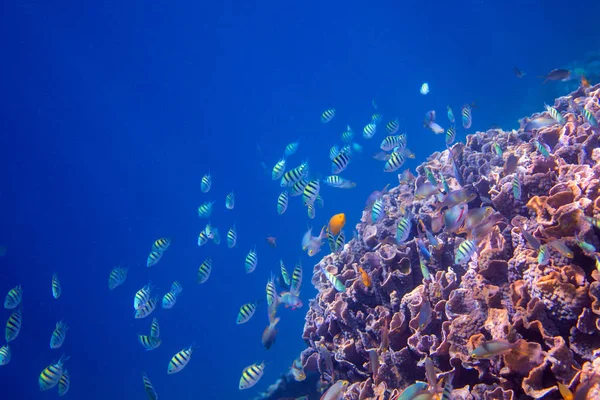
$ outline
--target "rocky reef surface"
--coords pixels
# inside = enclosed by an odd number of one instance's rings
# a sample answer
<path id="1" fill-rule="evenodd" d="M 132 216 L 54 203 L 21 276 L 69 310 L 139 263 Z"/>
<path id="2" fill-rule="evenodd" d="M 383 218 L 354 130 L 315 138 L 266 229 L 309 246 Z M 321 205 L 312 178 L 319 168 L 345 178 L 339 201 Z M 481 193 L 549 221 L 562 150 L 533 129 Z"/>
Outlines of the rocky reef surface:
<path id="1" fill-rule="evenodd" d="M 418 381 L 427 381 L 423 364 L 426 358 L 432 359 L 438 380 L 452 379 L 452 399 L 487 399 L 560 398 L 559 383 L 573 390 L 591 385 L 588 398 L 600 399 L 600 384 L 588 385 L 600 375 L 600 275 L 596 250 L 600 248 L 600 155 L 600 104 L 600 85 L 580 89 L 555 101 L 559 123 L 547 111 L 522 120 L 520 129 L 511 131 L 493 130 L 467 135 L 466 144 L 457 143 L 451 149 L 433 154 L 417 168 L 418 176 L 407 179 L 380 197 L 385 208 L 385 216 L 373 224 L 370 206 L 366 208 L 357 227 L 358 237 L 347 243 L 341 251 L 324 256 L 314 268 L 313 283 L 320 293 L 310 302 L 303 337 L 309 347 L 300 355 L 303 367 L 308 376 L 318 375 L 317 383 L 325 387 L 341 379 L 350 381 L 343 399 L 397 399 L 402 390 Z M 445 197 L 435 192 L 420 195 L 423 187 L 428 184 L 429 172 L 446 180 L 451 192 L 464 187 L 473 193 L 465 202 L 451 207 L 468 218 L 468 211 L 490 207 L 480 217 L 453 224 L 439 208 Z M 511 348 L 488 358 L 474 357 L 474 350 L 491 340 L 510 344 Z M 457 250 L 465 240 L 472 240 L 477 249 L 467 263 L 455 264 Z M 410 238 L 398 245 L 397 236 L 398 222 L 404 217 L 410 219 Z M 337 290 L 322 271 L 330 271 L 346 288 Z M 290 396 L 275 387 L 276 399 Z M 424 258 L 418 240 L 432 255 Z M 311 386 L 311 399 L 318 397 Z"/>

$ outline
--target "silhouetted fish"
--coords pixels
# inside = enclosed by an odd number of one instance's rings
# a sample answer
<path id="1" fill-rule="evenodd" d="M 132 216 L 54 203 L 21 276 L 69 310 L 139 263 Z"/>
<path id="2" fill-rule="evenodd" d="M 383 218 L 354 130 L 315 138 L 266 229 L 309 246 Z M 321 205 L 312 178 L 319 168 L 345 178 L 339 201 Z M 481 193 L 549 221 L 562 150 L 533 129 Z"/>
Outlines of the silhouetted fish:
<path id="1" fill-rule="evenodd" d="M 519 68 L 515 66 L 513 69 L 514 73 L 515 73 L 516 77 L 520 79 L 521 78 L 526 74 L 519 69 Z"/>
<path id="2" fill-rule="evenodd" d="M 557 69 L 553 70 L 545 76 L 537 76 L 540 78 L 545 78 L 545 80 L 541 83 L 545 84 L 547 81 L 562 81 L 567 80 L 569 79 L 571 75 L 571 71 L 564 69 Z"/>

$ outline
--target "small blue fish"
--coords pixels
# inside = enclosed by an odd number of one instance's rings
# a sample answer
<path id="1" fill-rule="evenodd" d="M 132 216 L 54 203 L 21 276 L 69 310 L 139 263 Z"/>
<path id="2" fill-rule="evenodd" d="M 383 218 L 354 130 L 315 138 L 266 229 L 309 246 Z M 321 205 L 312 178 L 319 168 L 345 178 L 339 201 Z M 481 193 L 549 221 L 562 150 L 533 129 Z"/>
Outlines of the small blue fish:
<path id="1" fill-rule="evenodd" d="M 210 191 L 212 184 L 212 179 L 210 174 L 207 174 L 203 176 L 201 182 L 201 191 L 202 193 L 206 193 Z"/>

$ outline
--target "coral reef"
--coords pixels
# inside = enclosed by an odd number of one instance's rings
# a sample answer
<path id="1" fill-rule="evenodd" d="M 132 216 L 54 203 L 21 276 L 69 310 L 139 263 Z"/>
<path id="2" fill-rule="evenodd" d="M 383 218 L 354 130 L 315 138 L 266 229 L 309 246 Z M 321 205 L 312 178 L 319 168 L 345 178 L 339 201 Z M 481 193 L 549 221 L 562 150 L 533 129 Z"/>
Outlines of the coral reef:
<path id="1" fill-rule="evenodd" d="M 423 361 L 430 358 L 436 371 L 434 379 L 453 382 L 453 399 L 492 399 L 559 398 L 559 383 L 573 390 L 589 390 L 588 398 L 600 398 L 600 384 L 588 385 L 600 372 L 600 275 L 596 250 L 600 248 L 600 153 L 599 102 L 600 84 L 557 99 L 554 105 L 560 121 L 548 124 L 550 110 L 522 120 L 520 129 L 511 131 L 492 130 L 469 135 L 465 144 L 457 144 L 450 149 L 435 153 L 417 169 L 419 176 L 392 189 L 382 197 L 386 216 L 373 225 L 368 207 L 356 228 L 358 235 L 339 252 L 324 256 L 314 270 L 312 282 L 320 293 L 310 302 L 303 337 L 309 347 L 300 356 L 306 373 L 319 373 L 322 386 L 342 379 L 350 381 L 344 399 L 396 399 L 404 389 L 418 381 L 427 382 Z M 461 228 L 450 229 L 452 203 L 441 223 L 440 204 L 446 199 L 442 193 L 416 197 L 412 194 L 428 180 L 429 170 L 437 177 L 444 177 L 452 191 L 467 187 L 477 195 L 461 203 L 460 215 L 467 213 Z M 398 223 L 409 211 L 411 222 L 410 240 L 397 244 Z M 484 357 L 474 357 L 488 343 L 506 344 L 507 348 Z M 466 263 L 455 264 L 457 257 L 472 241 L 476 250 Z M 336 290 L 321 270 L 332 272 L 345 286 L 345 291 Z M 492 214 L 476 220 L 477 208 L 490 207 Z M 360 267 L 368 274 L 370 282 L 361 278 Z M 419 225 L 432 228 L 424 235 Z M 418 246 L 420 239 L 430 254 Z"/>

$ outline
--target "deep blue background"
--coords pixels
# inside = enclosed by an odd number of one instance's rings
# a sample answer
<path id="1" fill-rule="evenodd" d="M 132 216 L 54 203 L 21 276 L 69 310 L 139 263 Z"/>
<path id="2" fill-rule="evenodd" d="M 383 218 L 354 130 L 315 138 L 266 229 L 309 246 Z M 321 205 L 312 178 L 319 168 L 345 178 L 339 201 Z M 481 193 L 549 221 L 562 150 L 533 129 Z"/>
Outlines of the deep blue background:
<path id="1" fill-rule="evenodd" d="M 289 160 L 293 166 L 308 157 L 313 170 L 325 177 L 330 167 L 328 152 L 348 122 L 358 134 L 372 115 L 371 100 L 375 98 L 386 121 L 397 116 L 417 157 L 410 167 L 434 150 L 443 150 L 443 139 L 420 127 L 424 112 L 435 108 L 444 127 L 446 104 L 452 105 L 458 117 L 461 104 L 477 101 L 472 132 L 496 124 L 515 128 L 517 119 L 540 109 L 558 94 L 553 84 L 541 86 L 537 77 L 598 49 L 600 31 L 592 17 L 600 14 L 598 1 L 489 1 L 444 2 L 440 1 L 329 2 L 203 2 L 139 1 L 69 2 L 7 1 L 0 4 L 0 84 L 1 240 L 9 249 L 0 262 L 0 296 L 20 282 L 25 289 L 23 330 L 12 346 L 13 360 L 0 370 L 1 398 L 30 399 L 57 397 L 56 393 L 40 393 L 37 386 L 38 373 L 62 353 L 47 347 L 55 323 L 62 318 L 71 326 L 63 350 L 72 357 L 67 364 L 72 380 L 70 398 L 103 399 L 145 399 L 139 371 L 146 369 L 162 399 L 250 398 L 273 382 L 305 345 L 300 338 L 307 301 L 316 294 L 309 282 L 314 261 L 302 255 L 299 243 L 309 221 L 299 199 L 293 197 L 287 214 L 278 216 L 274 205 L 280 189 L 264 172 L 259 163 L 272 167 L 289 141 L 301 140 L 300 152 Z M 270 271 L 277 272 L 280 256 L 291 269 L 300 256 L 305 266 L 304 309 L 279 311 L 282 317 L 277 343 L 266 353 L 259 340 L 267 319 L 264 305 L 247 325 L 234 325 L 239 305 L 263 296 Z M 355 158 L 343 176 L 359 182 L 353 191 L 322 189 L 326 206 L 310 224 L 318 228 L 335 212 L 347 213 L 347 237 L 358 220 L 367 194 L 397 180 L 381 171 L 383 165 L 369 158 L 384 136 L 380 131 L 365 147 L 365 153 Z M 136 340 L 136 334 L 148 331 L 151 320 L 133 320 L 133 293 L 151 279 L 162 295 L 177 278 L 185 288 L 174 309 L 155 312 L 162 325 L 163 346 L 146 354 Z M 231 250 L 209 244 L 199 250 L 194 242 L 205 221 L 198 221 L 195 208 L 206 199 L 218 201 L 211 221 L 224 234 L 235 220 L 239 232 L 238 248 Z M 237 386 L 242 368 L 263 359 L 270 362 L 262 381 L 251 390 L 239 393 Z M 169 357 L 194 341 L 200 346 L 186 369 L 175 376 L 165 375 Z M 168 235 L 174 242 L 157 267 L 146 270 L 144 261 L 154 239 Z M 113 292 L 107 290 L 109 269 L 120 263 L 131 267 L 127 284 Z M 195 285 L 196 269 L 207 255 L 214 257 L 213 275 L 204 286 Z M 243 273 L 244 254 L 257 245 L 260 267 L 250 277 Z M 55 270 L 63 283 L 63 297 L 52 300 L 49 281 Z M 215 180 L 210 194 L 200 194 L 199 180 L 208 171 Z M 321 125 L 320 113 L 331 106 L 339 110 L 333 122 Z M 236 210 L 224 210 L 224 197 L 230 189 L 236 192 Z M 279 248 L 269 249 L 263 237 L 278 236 Z M 421 97 L 418 89 L 424 80 L 430 83 L 431 94 Z M 528 74 L 520 81 L 511 70 L 515 64 Z M 11 312 L 3 310 L 0 314 L 3 321 Z"/>

